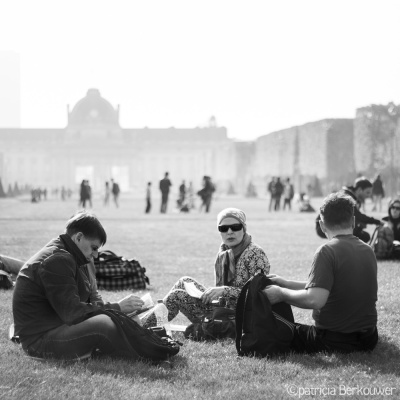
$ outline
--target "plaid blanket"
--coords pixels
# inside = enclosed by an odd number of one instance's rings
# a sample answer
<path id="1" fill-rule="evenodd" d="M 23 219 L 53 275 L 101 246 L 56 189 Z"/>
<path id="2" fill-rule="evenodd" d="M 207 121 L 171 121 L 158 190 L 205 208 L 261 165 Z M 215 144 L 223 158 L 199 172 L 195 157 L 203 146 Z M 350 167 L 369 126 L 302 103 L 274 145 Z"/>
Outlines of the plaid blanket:
<path id="1" fill-rule="evenodd" d="M 126 259 L 110 251 L 101 251 L 99 257 L 95 262 L 96 276 L 97 284 L 99 289 L 111 290 L 142 289 L 146 288 L 146 283 L 149 284 L 149 278 L 145 275 L 146 269 L 141 266 L 138 260 L 134 259 Z"/>

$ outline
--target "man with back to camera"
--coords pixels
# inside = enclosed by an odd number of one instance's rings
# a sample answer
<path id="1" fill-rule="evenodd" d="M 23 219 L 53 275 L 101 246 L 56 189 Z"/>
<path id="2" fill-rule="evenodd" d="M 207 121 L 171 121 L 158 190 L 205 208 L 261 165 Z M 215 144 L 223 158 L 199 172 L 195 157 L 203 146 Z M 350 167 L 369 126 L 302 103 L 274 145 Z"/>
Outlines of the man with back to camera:
<path id="1" fill-rule="evenodd" d="M 98 255 L 99 248 L 106 243 L 106 232 L 97 218 L 92 214 L 84 211 L 76 214 L 67 222 L 65 233 L 52 240 L 25 263 L 18 275 L 13 296 L 13 311 L 16 337 L 18 336 L 25 352 L 30 355 L 41 358 L 74 359 L 86 356 L 96 350 L 105 355 L 116 356 L 126 356 L 128 349 L 123 345 L 124 341 L 116 326 L 108 316 L 104 315 L 89 316 L 100 309 L 115 309 L 126 313 L 130 313 L 141 308 L 143 301 L 137 296 L 129 295 L 116 303 L 104 303 L 97 293 L 97 285 L 93 291 L 93 279 L 87 265 Z"/>
<path id="2" fill-rule="evenodd" d="M 327 235 L 328 242 L 318 248 L 314 256 L 310 274 L 307 281 L 296 281 L 288 280 L 276 275 L 268 276 L 277 285 L 268 286 L 264 291 L 272 305 L 281 301 L 303 309 L 312 309 L 315 326 L 286 322 L 292 331 L 291 351 L 302 353 L 329 352 L 335 351 L 347 353 L 355 351 L 372 351 L 378 342 L 376 302 L 377 298 L 377 262 L 372 248 L 352 234 L 355 223 L 354 213 L 356 206 L 355 200 L 340 192 L 327 196 L 320 209 L 321 219 L 320 223 L 322 231 Z"/>

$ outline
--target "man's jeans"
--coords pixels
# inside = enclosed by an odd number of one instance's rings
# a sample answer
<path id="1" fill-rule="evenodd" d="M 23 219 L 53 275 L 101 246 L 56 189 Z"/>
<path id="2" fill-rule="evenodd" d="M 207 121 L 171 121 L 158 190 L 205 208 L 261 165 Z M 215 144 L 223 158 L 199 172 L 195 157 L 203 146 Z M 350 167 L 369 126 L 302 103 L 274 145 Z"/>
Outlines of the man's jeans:
<path id="1" fill-rule="evenodd" d="M 24 261 L 10 257 L 4 256 L 5 255 L 0 255 L 0 269 L 2 269 L 6 272 L 10 274 L 17 275 L 24 264 Z"/>
<path id="2" fill-rule="evenodd" d="M 122 357 L 128 357 L 129 354 L 124 344 L 125 340 L 121 335 L 116 326 L 108 316 L 104 315 L 98 315 L 72 326 L 63 325 L 47 332 L 41 337 L 26 348 L 22 341 L 22 346 L 27 354 L 34 357 L 43 358 L 52 358 L 68 360 L 76 359 L 92 353 L 97 350 L 103 355 Z"/>

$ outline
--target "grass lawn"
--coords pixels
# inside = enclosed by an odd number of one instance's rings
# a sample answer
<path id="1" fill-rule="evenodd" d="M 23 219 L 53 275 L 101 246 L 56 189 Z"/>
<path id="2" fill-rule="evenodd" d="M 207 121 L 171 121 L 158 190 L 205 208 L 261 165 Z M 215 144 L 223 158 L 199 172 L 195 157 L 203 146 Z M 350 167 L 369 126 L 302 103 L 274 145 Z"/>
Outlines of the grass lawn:
<path id="1" fill-rule="evenodd" d="M 232 399 L 345 398 L 400 398 L 400 369 L 399 306 L 400 262 L 378 262 L 379 299 L 377 304 L 380 341 L 373 354 L 331 355 L 319 354 L 311 356 L 293 355 L 278 360 L 238 358 L 233 341 L 227 340 L 212 344 L 185 341 L 180 353 L 169 364 L 153 365 L 148 363 L 106 359 L 95 359 L 78 363 L 69 363 L 53 361 L 40 362 L 27 358 L 20 347 L 7 340 L 8 328 L 12 321 L 11 305 L 12 291 L 0 290 L 0 399 Z M 95 199 L 93 210 L 103 223 L 109 238 L 105 247 L 127 257 L 137 257 L 146 269 L 151 282 L 150 292 L 154 300 L 163 296 L 181 275 L 190 275 L 207 285 L 212 285 L 214 258 L 221 242 L 216 227 L 216 213 L 228 206 L 239 207 L 246 212 L 248 219 L 248 232 L 253 236 L 253 240 L 265 249 L 271 264 L 271 272 L 295 279 L 305 279 L 308 274 L 314 251 L 324 241 L 316 236 L 314 229 L 315 213 L 298 213 L 296 205 L 292 212 L 268 213 L 266 199 L 247 199 L 232 197 L 215 200 L 210 214 L 181 214 L 171 211 L 166 215 L 160 215 L 158 200 L 153 206 L 153 213 L 144 215 L 144 200 L 122 198 L 120 209 L 101 207 L 101 201 Z M 32 255 L 51 239 L 63 231 L 66 219 L 78 208 L 75 199 L 63 203 L 53 200 L 32 205 L 28 199 L 5 199 L 0 201 L 0 253 L 25 259 Z M 310 311 L 294 309 L 295 320 L 311 324 Z M 130 292 L 103 292 L 105 301 L 115 301 Z M 373 395 L 377 390 L 386 390 L 385 394 Z M 178 322 L 185 322 L 184 317 L 178 317 Z"/>

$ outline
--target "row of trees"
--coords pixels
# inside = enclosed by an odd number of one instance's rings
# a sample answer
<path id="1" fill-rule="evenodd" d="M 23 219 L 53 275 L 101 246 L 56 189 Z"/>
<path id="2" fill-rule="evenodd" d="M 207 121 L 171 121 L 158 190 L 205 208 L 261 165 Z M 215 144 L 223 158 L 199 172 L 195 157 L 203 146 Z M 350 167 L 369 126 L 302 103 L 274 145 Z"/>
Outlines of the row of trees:
<path id="1" fill-rule="evenodd" d="M 1 179 L 0 177 L 0 198 L 11 197 L 15 197 L 20 195 L 29 193 L 31 189 L 28 185 L 21 186 L 21 188 L 15 181 L 14 185 L 9 184 L 8 187 L 7 191 L 4 190 Z"/>

